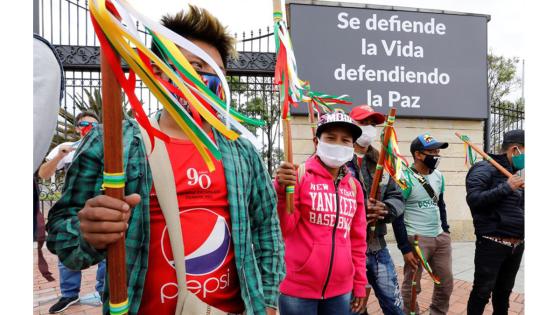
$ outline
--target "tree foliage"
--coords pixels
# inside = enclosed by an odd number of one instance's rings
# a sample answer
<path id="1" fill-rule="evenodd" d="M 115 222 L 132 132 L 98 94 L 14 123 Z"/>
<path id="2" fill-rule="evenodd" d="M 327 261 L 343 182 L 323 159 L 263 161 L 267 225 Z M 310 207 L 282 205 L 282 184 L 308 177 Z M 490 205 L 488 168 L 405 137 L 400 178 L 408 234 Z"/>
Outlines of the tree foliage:
<path id="1" fill-rule="evenodd" d="M 102 113 L 102 98 L 100 90 L 97 88 L 91 91 L 87 89 L 83 89 L 84 95 L 80 96 L 67 94 L 68 103 L 73 104 L 71 111 L 67 106 L 61 106 L 59 109 L 59 116 L 55 134 L 51 144 L 51 149 L 60 144 L 66 142 L 79 141 L 79 134 L 75 127 L 76 123 L 76 116 L 80 113 L 86 111 L 91 111 L 97 114 L 100 119 L 101 124 L 103 120 Z M 124 93 L 122 94 L 123 105 L 123 114 L 128 117 L 132 117 L 133 115 L 132 109 L 130 109 Z"/>
<path id="2" fill-rule="evenodd" d="M 279 136 L 280 128 L 279 124 L 280 112 L 278 95 L 273 90 L 271 78 L 265 77 L 230 77 L 229 82 L 232 93 L 238 96 L 231 101 L 238 110 L 251 117 L 261 119 L 266 123 L 262 127 L 246 126 L 249 130 L 260 137 L 263 142 L 260 152 L 268 171 L 271 175 L 283 158 L 283 153 L 277 146 Z"/>
<path id="3" fill-rule="evenodd" d="M 510 96 L 521 87 L 521 80 L 517 72 L 517 66 L 519 62 L 519 58 L 515 57 L 511 58 L 507 58 L 503 56 L 497 56 L 490 53 L 487 60 L 488 64 L 488 89 L 489 101 L 491 109 L 490 126 L 490 149 L 494 152 L 498 152 L 501 141 L 504 132 L 515 129 L 523 128 L 524 118 L 524 99 L 520 97 L 512 101 Z"/>
<path id="4" fill-rule="evenodd" d="M 497 56 L 490 53 L 488 56 L 488 76 L 489 94 L 490 106 L 498 106 L 504 103 L 505 98 L 520 87 L 521 81 L 517 74 L 517 65 L 519 61 L 518 57 L 508 58 L 501 56 Z"/>

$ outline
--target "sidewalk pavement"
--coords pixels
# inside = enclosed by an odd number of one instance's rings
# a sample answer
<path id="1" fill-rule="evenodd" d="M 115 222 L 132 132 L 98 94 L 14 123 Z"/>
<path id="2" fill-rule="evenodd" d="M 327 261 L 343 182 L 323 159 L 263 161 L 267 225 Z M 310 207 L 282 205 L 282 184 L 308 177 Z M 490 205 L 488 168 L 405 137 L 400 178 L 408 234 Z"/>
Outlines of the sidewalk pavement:
<path id="1" fill-rule="evenodd" d="M 452 242 L 452 267 L 454 278 L 472 283 L 474 279 L 474 262 L 475 242 Z M 515 284 L 513 291 L 519 293 L 524 293 L 524 256 L 520 268 L 517 274 Z M 396 266 L 404 267 L 403 258 L 395 243 L 388 244 L 391 255 Z"/>
<path id="2" fill-rule="evenodd" d="M 474 271 L 474 242 L 453 242 L 453 251 L 454 289 L 450 301 L 449 315 L 466 314 L 466 307 L 469 294 L 471 290 Z M 56 281 L 48 282 L 42 277 L 37 268 L 37 256 L 36 251 L 34 247 L 34 295 L 33 299 L 34 307 L 34 315 L 48 314 L 48 309 L 60 298 L 59 278 L 57 264 L 57 258 L 44 247 L 43 251 L 51 272 Z M 64 312 L 59 314 L 76 315 L 84 315 L 101 314 L 101 307 L 86 304 L 86 300 L 95 290 L 95 284 L 96 266 L 83 271 L 82 278 L 81 302 L 71 306 Z M 520 270 L 517 276 L 514 291 L 510 297 L 510 315 L 524 314 L 524 263 L 523 261 Z M 423 272 L 422 285 L 423 290 L 418 297 L 421 313 L 427 315 L 433 289 L 433 284 L 427 274 Z M 402 270 L 403 262 L 402 257 L 395 244 L 389 244 L 389 248 L 397 269 L 400 285 L 403 278 Z M 368 314 L 382 314 L 376 298 L 373 294 L 368 301 Z M 493 308 L 488 304 L 484 314 L 491 314 Z"/>
<path id="3" fill-rule="evenodd" d="M 454 287 L 450 301 L 450 308 L 448 314 L 453 315 L 466 314 L 466 309 L 474 275 L 474 256 L 475 246 L 474 242 L 452 242 L 452 266 L 454 277 Z M 525 314 L 524 309 L 524 258 L 516 278 L 516 282 L 512 293 L 510 297 L 510 306 L 508 314 L 512 315 L 521 314 Z M 433 283 L 430 277 L 424 271 L 421 282 L 422 291 L 417 298 L 420 309 L 420 315 L 429 314 L 429 307 L 433 290 Z M 388 247 L 396 267 L 398 275 L 399 283 L 402 287 L 403 273 L 403 258 L 395 243 L 389 243 Z M 371 296 L 368 302 L 368 314 L 382 314 L 375 296 Z M 486 308 L 484 314 L 492 314 L 491 301 Z"/>

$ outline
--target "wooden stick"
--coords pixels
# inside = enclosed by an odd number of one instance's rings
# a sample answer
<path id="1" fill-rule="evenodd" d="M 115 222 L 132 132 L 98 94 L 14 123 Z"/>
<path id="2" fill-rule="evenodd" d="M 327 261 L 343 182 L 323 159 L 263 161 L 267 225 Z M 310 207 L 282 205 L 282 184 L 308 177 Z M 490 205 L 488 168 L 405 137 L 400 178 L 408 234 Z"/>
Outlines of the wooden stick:
<path id="1" fill-rule="evenodd" d="M 285 160 L 291 164 L 293 164 L 292 140 L 291 137 L 291 130 L 289 112 L 287 119 L 282 119 L 283 127 L 283 136 L 284 144 Z M 294 212 L 294 198 L 293 194 L 294 188 L 293 186 L 286 186 L 286 212 L 290 214 Z M 272 0 L 273 6 L 273 13 L 282 13 L 281 0 Z M 279 17 L 275 16 L 275 20 Z M 288 85 L 288 82 L 283 83 Z M 285 97 L 289 97 L 286 94 Z"/>
<path id="2" fill-rule="evenodd" d="M 282 11 L 281 0 L 273 0 L 273 12 L 278 12 L 282 13 Z"/>
<path id="3" fill-rule="evenodd" d="M 416 313 L 416 308 L 417 288 L 416 278 L 419 268 L 420 270 L 420 266 L 417 266 L 417 269 L 414 271 L 412 279 L 411 298 L 410 311 L 410 315 L 415 315 Z M 415 243 L 418 242 L 418 234 L 414 236 Z M 415 252 L 413 250 L 413 256 L 417 256 Z M 419 256 L 418 259 L 420 259 Z"/>
<path id="4" fill-rule="evenodd" d="M 384 137 L 382 145 L 380 151 L 379 157 L 373 179 L 369 197 L 378 200 L 378 196 L 379 185 L 381 181 L 383 173 L 386 151 L 385 149 L 388 145 L 390 139 L 390 135 L 386 127 L 393 126 L 396 114 L 396 108 L 391 108 L 387 117 L 384 132 Z M 370 226 L 370 230 L 373 231 L 377 220 L 374 220 Z"/>
<path id="5" fill-rule="evenodd" d="M 308 104 L 308 109 L 309 113 L 308 114 L 309 122 L 311 126 L 312 136 L 311 138 L 314 138 L 316 133 L 315 123 L 314 116 L 315 114 L 313 110 L 313 106 L 311 101 L 309 101 Z"/>
<path id="6" fill-rule="evenodd" d="M 122 126 L 121 89 L 106 57 L 102 49 L 101 55 L 102 91 L 102 103 L 104 156 L 104 171 L 107 173 L 119 173 L 123 172 L 122 147 L 123 149 L 122 136 Z M 107 247 L 107 262 L 109 278 L 109 292 L 111 304 L 120 304 L 128 301 L 126 265 L 125 256 L 125 242 L 124 237 Z M 111 188 L 107 187 L 105 190 L 105 195 L 122 200 L 124 200 L 124 188 Z"/>
<path id="7" fill-rule="evenodd" d="M 491 157 L 468 140 L 463 138 L 462 135 L 455 131 L 455 135 L 479 154 L 486 160 L 488 161 L 504 175 L 509 178 L 513 176 L 515 176 L 502 166 Z"/>
<path id="8" fill-rule="evenodd" d="M 283 131 L 284 129 L 283 135 L 284 145 L 285 159 L 291 164 L 293 164 L 293 156 L 292 145 L 291 128 L 290 121 L 291 120 L 287 119 L 282 120 L 283 124 Z M 289 214 L 293 213 L 294 209 L 294 197 L 293 193 L 286 192 L 286 210 Z M 290 189 L 287 186 L 286 189 Z"/>

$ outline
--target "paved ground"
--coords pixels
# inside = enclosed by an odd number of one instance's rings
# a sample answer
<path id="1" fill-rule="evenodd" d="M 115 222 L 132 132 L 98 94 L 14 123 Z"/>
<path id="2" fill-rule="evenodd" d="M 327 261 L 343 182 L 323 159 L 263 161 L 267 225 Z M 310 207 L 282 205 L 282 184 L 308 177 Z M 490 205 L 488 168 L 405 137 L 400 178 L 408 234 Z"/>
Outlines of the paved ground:
<path id="1" fill-rule="evenodd" d="M 475 246 L 474 242 L 453 242 L 452 247 L 452 267 L 455 279 L 463 280 L 468 282 L 472 282 L 474 278 L 474 258 Z M 524 257 L 517 275 L 513 292 L 524 293 Z M 404 265 L 402 256 L 396 245 L 392 243 L 387 246 L 388 247 L 395 264 L 402 267 Z"/>
<path id="2" fill-rule="evenodd" d="M 33 251 L 34 259 L 33 271 L 34 269 L 34 315 L 49 314 L 48 310 L 53 304 L 57 302 L 60 297 L 59 276 L 57 265 L 57 257 L 52 254 L 45 248 L 42 249 L 46 260 L 49 266 L 49 269 L 56 281 L 49 282 L 42 277 L 37 267 L 37 251 L 34 245 Z M 64 312 L 59 314 L 85 315 L 83 314 L 95 315 L 101 314 L 101 307 L 86 304 L 88 299 L 95 290 L 95 285 L 96 267 L 83 271 L 82 275 L 82 279 L 80 297 L 86 301 L 79 302 L 71 306 Z"/>
<path id="3" fill-rule="evenodd" d="M 472 284 L 474 243 L 463 243 L 455 242 L 453 246 L 453 264 L 455 283 L 451 300 L 450 315 L 466 314 L 466 305 Z M 49 307 L 57 301 L 60 295 L 58 280 L 57 259 L 45 248 L 43 250 L 51 271 L 57 281 L 48 282 L 41 276 L 37 268 L 37 258 L 36 251 L 34 248 L 34 315 L 48 314 Z M 516 280 L 516 286 L 510 298 L 510 314 L 524 314 L 523 273 L 523 264 Z M 418 299 L 422 314 L 426 314 L 429 307 L 433 285 L 425 273 L 421 283 L 423 290 Z M 91 268 L 82 272 L 82 298 L 94 292 L 96 268 Z M 101 314 L 101 307 L 79 303 L 70 307 L 62 314 L 73 315 Z M 389 246 L 396 265 L 400 283 L 402 283 L 402 256 L 394 244 Z M 369 301 L 368 306 L 369 314 L 381 314 L 376 298 L 372 296 Z M 491 305 L 488 305 L 484 314 L 491 314 Z"/>

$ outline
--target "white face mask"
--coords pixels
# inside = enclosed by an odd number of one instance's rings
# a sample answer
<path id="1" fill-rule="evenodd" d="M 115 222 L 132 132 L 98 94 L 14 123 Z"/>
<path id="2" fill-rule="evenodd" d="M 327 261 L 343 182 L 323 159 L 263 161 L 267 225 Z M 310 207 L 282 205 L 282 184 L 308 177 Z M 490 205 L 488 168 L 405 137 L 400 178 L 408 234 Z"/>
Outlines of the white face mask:
<path id="1" fill-rule="evenodd" d="M 316 153 L 324 164 L 331 168 L 335 168 L 339 167 L 352 160 L 354 152 L 354 148 L 349 146 L 337 145 L 326 143 L 319 141 L 318 140 L 318 144 Z"/>
<path id="2" fill-rule="evenodd" d="M 362 134 L 356 141 L 356 143 L 362 147 L 369 147 L 374 141 L 377 134 L 377 131 L 375 127 L 370 125 L 366 125 L 368 126 L 359 126 L 362 130 Z"/>

